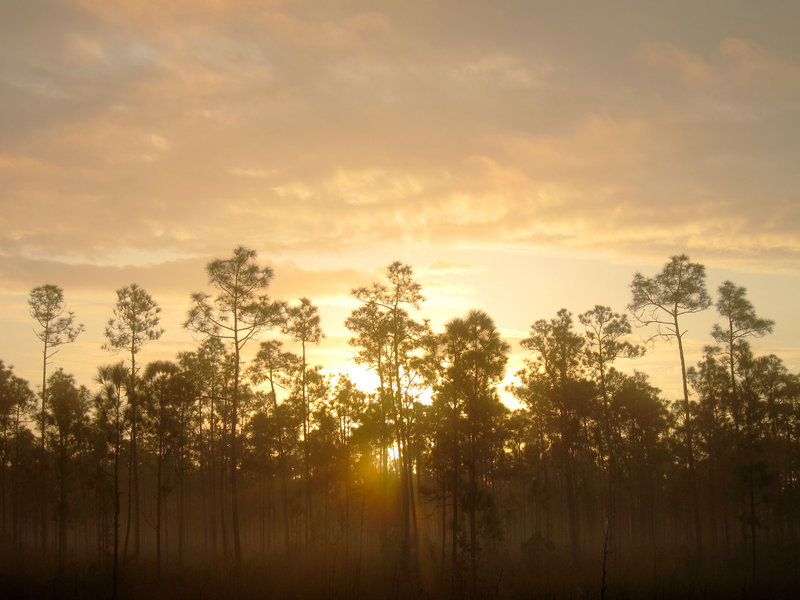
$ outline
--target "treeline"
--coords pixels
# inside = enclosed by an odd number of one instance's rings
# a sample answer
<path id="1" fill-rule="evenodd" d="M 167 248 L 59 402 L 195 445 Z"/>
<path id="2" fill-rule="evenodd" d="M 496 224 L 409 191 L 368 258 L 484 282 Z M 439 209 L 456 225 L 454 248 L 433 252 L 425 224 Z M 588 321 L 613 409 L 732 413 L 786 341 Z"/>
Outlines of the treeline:
<path id="1" fill-rule="evenodd" d="M 59 576 L 90 564 L 113 598 L 138 588 L 133 573 L 179 573 L 209 565 L 226 575 L 224 586 L 242 586 L 242 573 L 269 573 L 269 589 L 337 596 L 378 596 L 370 581 L 386 587 L 385 596 L 429 595 L 474 598 L 541 592 L 570 595 L 577 589 L 605 591 L 634 582 L 654 594 L 672 578 L 700 572 L 736 573 L 733 590 L 752 589 L 774 571 L 774 558 L 797 546 L 800 467 L 800 380 L 776 355 L 756 356 L 748 341 L 772 332 L 773 321 L 758 317 L 743 288 L 726 281 L 712 300 L 706 289 L 704 266 L 675 255 L 656 276 L 634 275 L 629 317 L 600 305 L 576 317 L 564 308 L 552 318 L 535 321 L 522 345 L 531 354 L 509 390 L 523 407 L 512 411 L 499 398 L 510 348 L 489 316 L 478 309 L 448 322 L 439 334 L 416 316 L 425 298 L 408 265 L 390 264 L 384 280 L 352 291 L 359 304 L 346 321 L 358 362 L 377 374 L 377 390 L 366 394 L 344 375 L 324 376 L 306 353 L 324 337 L 317 308 L 305 297 L 294 305 L 268 298 L 271 270 L 257 265 L 255 252 L 239 246 L 230 258 L 208 264 L 210 293 L 194 293 L 184 326 L 205 338 L 197 348 L 168 361 L 138 364 L 139 350 L 160 337 L 158 304 L 136 283 L 119 290 L 104 347 L 124 360 L 99 367 L 91 391 L 60 368 L 48 373 L 57 346 L 74 341 L 82 329 L 57 286 L 35 287 L 29 301 L 42 345 L 42 380 L 38 395 L 0 361 L 0 530 L 4 550 L 18 556 L 32 556 Z M 649 336 L 675 339 L 684 396 L 674 403 L 663 398 L 644 373 L 618 371 L 618 361 L 640 357 L 645 348 L 633 342 L 633 323 Z M 701 358 L 691 367 L 683 350 L 684 316 L 714 307 L 720 315 Z"/>

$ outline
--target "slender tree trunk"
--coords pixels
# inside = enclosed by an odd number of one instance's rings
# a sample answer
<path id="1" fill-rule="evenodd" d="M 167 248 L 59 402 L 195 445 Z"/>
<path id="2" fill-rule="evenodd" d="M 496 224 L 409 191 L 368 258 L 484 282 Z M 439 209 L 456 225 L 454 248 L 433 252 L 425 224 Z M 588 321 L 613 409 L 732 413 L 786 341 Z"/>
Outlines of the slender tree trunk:
<path id="1" fill-rule="evenodd" d="M 696 475 L 694 451 L 693 446 L 693 434 L 685 360 L 682 341 L 682 336 L 679 328 L 677 316 L 676 315 L 674 322 L 680 357 L 681 365 L 682 384 L 683 388 L 686 431 L 686 439 L 689 468 L 690 486 L 691 498 L 695 529 L 695 538 L 698 555 L 701 558 L 703 553 L 702 532 L 702 525 L 700 517 L 699 500 Z M 675 307 L 675 314 L 677 314 L 677 307 Z"/>
<path id="2" fill-rule="evenodd" d="M 274 529 L 275 522 L 274 491 L 274 472 L 270 472 L 268 480 L 267 499 L 267 550 L 271 552 L 274 547 L 274 540 L 275 536 Z"/>
<path id="3" fill-rule="evenodd" d="M 209 520 L 212 550 L 216 558 L 218 550 L 217 537 L 217 481 L 216 436 L 215 395 L 216 390 L 212 387 L 212 392 L 210 402 L 209 447 L 208 449 L 209 457 L 208 469 L 209 471 L 209 488 L 208 495 L 210 500 L 209 505 Z"/>
<path id="4" fill-rule="evenodd" d="M 580 554 L 580 538 L 576 494 L 574 465 L 570 448 L 564 448 L 564 453 L 567 503 L 570 544 L 573 562 L 576 565 Z"/>
<path id="5" fill-rule="evenodd" d="M 133 513 L 134 545 L 134 557 L 138 559 L 141 548 L 141 534 L 139 480 L 138 459 L 138 416 L 139 408 L 135 390 L 135 377 L 136 369 L 134 344 L 132 341 L 131 350 L 131 371 L 129 395 L 129 402 L 131 410 L 131 424 L 129 470 L 129 494 L 128 519 L 124 555 L 127 555 L 128 539 L 131 522 L 131 508 Z M 135 339 L 136 333 L 135 328 L 132 332 L 132 339 Z"/>
<path id="6" fill-rule="evenodd" d="M 602 358 L 604 350 L 601 339 L 598 346 L 599 364 L 599 369 L 601 393 L 603 400 L 603 413 L 607 460 L 607 485 L 606 518 L 606 529 L 604 539 L 604 576 L 607 556 L 612 555 L 614 550 L 616 530 L 615 524 L 616 518 L 616 485 L 617 475 L 616 452 L 613 430 L 611 423 L 611 416 L 610 401 L 606 381 L 605 363 Z"/>
<path id="7" fill-rule="evenodd" d="M 472 423 L 470 423 L 470 432 L 469 441 L 470 445 L 469 462 L 469 491 L 470 499 L 469 514 L 470 536 L 470 597 L 474 600 L 477 596 L 477 547 L 478 543 L 477 538 L 477 487 L 475 445 L 476 441 Z M 470 421 L 473 417 L 470 413 Z"/>
<path id="8" fill-rule="evenodd" d="M 59 434 L 59 497 L 58 520 L 58 532 L 57 555 L 59 573 L 63 573 L 66 542 L 66 514 L 67 510 L 66 487 L 66 440 L 64 434 Z"/>
<path id="9" fill-rule="evenodd" d="M 47 552 L 47 538 L 48 522 L 47 511 L 46 452 L 45 439 L 47 388 L 47 381 L 46 377 L 47 367 L 47 356 L 49 336 L 49 320 L 48 325 L 45 329 L 45 334 L 43 354 L 42 385 L 42 402 L 40 420 L 40 429 L 41 433 L 40 446 L 40 485 L 41 537 L 41 550 L 44 556 Z"/>
<path id="10" fill-rule="evenodd" d="M 305 512 L 304 518 L 305 532 L 305 545 L 307 551 L 310 543 L 311 518 L 312 508 L 310 473 L 310 459 L 309 430 L 309 406 L 306 387 L 306 352 L 305 339 L 301 339 L 302 353 L 301 389 L 303 408 L 303 426 L 304 470 Z"/>
<path id="11" fill-rule="evenodd" d="M 441 477 L 441 487 L 440 491 L 441 495 L 441 508 L 442 512 L 441 535 L 441 558 L 440 560 L 442 569 L 445 568 L 447 554 L 446 553 L 447 523 L 447 506 L 446 501 L 447 495 L 446 474 L 446 470 L 443 465 Z"/>
<path id="12" fill-rule="evenodd" d="M 711 509 L 709 512 L 710 516 L 709 522 L 709 526 L 711 530 L 710 543 L 712 554 L 717 550 L 718 546 L 719 531 L 718 516 L 721 502 L 718 497 L 718 478 L 716 465 L 717 461 L 715 456 L 709 456 L 709 467 L 710 471 L 708 484 L 709 490 L 709 502 Z M 715 442 L 714 447 L 717 447 Z"/>
<path id="13" fill-rule="evenodd" d="M 404 431 L 407 427 L 407 421 L 404 408 L 403 392 L 400 374 L 399 335 L 399 329 L 397 313 L 398 307 L 394 308 L 394 331 L 393 340 L 394 376 L 396 389 L 395 393 L 396 403 L 398 446 L 398 457 L 401 479 L 401 511 L 402 525 L 401 534 L 405 553 L 409 552 L 411 547 L 410 541 L 411 533 L 410 528 L 411 504 L 414 495 L 410 491 L 411 480 L 408 470 L 408 458 L 405 445 L 405 435 Z"/>
<path id="14" fill-rule="evenodd" d="M 186 519 L 185 508 L 185 434 L 187 426 L 185 419 L 185 402 L 181 402 L 181 417 L 180 446 L 178 456 L 178 483 L 179 487 L 178 506 L 178 555 L 179 567 L 183 567 L 185 540 L 185 523 Z"/>
<path id="15" fill-rule="evenodd" d="M 162 509 L 163 495 L 162 476 L 163 454 L 164 448 L 163 431 L 160 430 L 162 426 L 160 422 L 159 427 L 159 434 L 157 455 L 156 504 L 156 573 L 159 578 L 161 574 L 161 544 L 162 522 Z M 160 417 L 163 423 L 163 414 Z"/>
<path id="16" fill-rule="evenodd" d="M 386 506 L 389 495 L 388 466 L 388 449 L 389 441 L 386 432 L 386 399 L 385 376 L 380 352 L 378 353 L 377 366 L 379 378 L 379 409 L 381 418 L 380 421 L 380 453 L 381 475 L 383 486 L 383 504 L 381 512 L 382 517 L 380 534 L 381 550 L 386 549 L 388 534 L 388 506 Z"/>
<path id="17" fill-rule="evenodd" d="M 451 563 L 452 573 L 451 577 L 452 595 L 455 597 L 461 597 L 462 580 L 459 565 L 458 547 L 459 543 L 459 508 L 460 482 L 459 465 L 460 461 L 458 437 L 458 413 L 457 402 L 454 398 L 453 405 L 453 422 L 452 455 L 453 463 L 452 486 L 453 502 L 452 514 L 453 518 L 452 529 L 451 552 Z"/>
<path id="18" fill-rule="evenodd" d="M 138 455 L 138 417 L 136 414 L 138 411 L 138 405 L 134 411 L 134 422 L 132 428 L 133 449 L 132 447 L 133 483 L 134 533 L 134 555 L 138 560 L 141 550 L 141 518 L 140 505 Z"/>
<path id="19" fill-rule="evenodd" d="M 575 483 L 575 476 L 572 451 L 572 441 L 569 436 L 568 418 L 565 412 L 566 400 L 564 386 L 567 377 L 563 374 L 561 378 L 562 383 L 559 390 L 561 406 L 559 418 L 560 422 L 562 447 L 561 451 L 565 475 L 565 479 L 570 545 L 573 563 L 577 564 L 580 548 L 580 538 Z"/>
<path id="20" fill-rule="evenodd" d="M 467 400 L 467 420 L 469 449 L 468 462 L 469 490 L 469 515 L 470 537 L 469 551 L 470 563 L 470 596 L 473 600 L 477 599 L 477 548 L 478 544 L 477 533 L 477 458 L 476 454 L 477 434 L 475 420 L 476 401 L 480 392 L 480 379 L 477 372 L 473 372 L 472 391 Z M 477 356 L 478 349 L 474 343 L 472 350 Z"/>
<path id="21" fill-rule="evenodd" d="M 16 414 L 14 429 L 14 462 L 12 466 L 12 482 L 13 486 L 12 503 L 12 548 L 17 549 L 20 544 L 20 499 L 21 494 L 19 473 L 20 449 L 19 435 L 21 415 L 21 404 L 17 403 Z"/>
<path id="22" fill-rule="evenodd" d="M 229 555 L 228 528 L 228 514 L 229 478 L 229 460 L 230 452 L 228 448 L 230 444 L 228 426 L 227 422 L 223 421 L 221 436 L 221 454 L 219 457 L 219 507 L 220 511 L 218 516 L 219 520 L 223 556 L 227 562 Z"/>
<path id="23" fill-rule="evenodd" d="M 289 519 L 288 508 L 288 498 L 287 471 L 285 462 L 284 449 L 283 429 L 279 421 L 279 412 L 276 391 L 274 381 L 274 373 L 270 362 L 269 378 L 274 415 L 278 425 L 277 429 L 278 435 L 278 467 L 280 471 L 281 483 L 281 493 L 282 515 L 284 534 L 284 541 L 287 553 L 290 548 Z"/>
<path id="24" fill-rule="evenodd" d="M 8 461 L 9 448 L 8 439 L 8 423 L 5 419 L 3 422 L 3 442 L 2 453 L 0 457 L 2 464 L 0 464 L 0 511 L 2 514 L 2 533 L 5 538 L 8 532 L 7 529 L 8 522 L 7 515 L 8 502 L 7 501 L 7 469 L 6 465 Z"/>
<path id="25" fill-rule="evenodd" d="M 743 417 L 738 395 L 736 384 L 735 371 L 735 359 L 733 329 L 732 317 L 729 317 L 728 357 L 731 391 L 731 411 L 734 423 L 737 444 L 742 444 L 741 431 L 742 426 L 741 422 Z M 747 541 L 748 537 L 746 520 L 744 517 L 747 511 L 747 491 L 741 487 L 739 495 L 740 508 L 742 517 L 740 522 L 742 547 L 745 552 L 747 548 Z"/>
<path id="26" fill-rule="evenodd" d="M 753 583 L 755 584 L 757 573 L 757 540 L 756 536 L 757 530 L 755 499 L 755 492 L 754 475 L 753 471 L 755 466 L 752 460 L 749 471 L 749 498 L 750 512 L 749 519 L 751 543 L 751 564 Z"/>
<path id="27" fill-rule="evenodd" d="M 113 561 L 112 584 L 112 600 L 116 600 L 118 596 L 119 564 L 119 528 L 120 506 L 119 481 L 120 428 L 120 400 L 121 390 L 118 386 L 116 393 L 115 404 L 115 429 L 113 473 L 114 479 L 114 510 L 113 533 Z"/>
<path id="28" fill-rule="evenodd" d="M 135 454 L 134 450 L 135 446 L 133 436 L 133 430 L 132 428 L 129 443 L 128 470 L 127 502 L 126 511 L 126 526 L 125 537 L 123 547 L 123 561 L 128 557 L 128 549 L 132 522 L 133 484 L 134 458 Z"/>
<path id="29" fill-rule="evenodd" d="M 349 451 L 349 446 L 346 446 L 345 480 L 344 484 L 345 492 L 344 521 L 345 526 L 344 533 L 345 558 L 344 563 L 349 566 L 350 542 L 350 534 L 351 530 L 350 521 L 351 485 L 351 475 L 350 471 L 351 459 Z"/>
<path id="30" fill-rule="evenodd" d="M 262 568 L 266 561 L 266 489 L 266 469 L 262 469 L 262 471 L 259 483 L 260 499 L 259 523 L 260 527 L 260 544 Z"/>
<path id="31" fill-rule="evenodd" d="M 199 455 L 199 462 L 198 471 L 200 490 L 200 502 L 201 518 L 203 534 L 203 548 L 204 554 L 208 555 L 210 535 L 209 528 L 209 517 L 210 513 L 208 495 L 212 485 L 209 476 L 209 460 L 207 443 L 203 429 L 203 415 L 202 402 L 203 398 L 201 397 L 198 403 L 198 427 L 197 448 Z"/>
<path id="32" fill-rule="evenodd" d="M 233 537 L 235 568 L 238 582 L 239 575 L 241 574 L 242 554 L 239 524 L 238 470 L 238 438 L 237 429 L 239 394 L 240 366 L 240 352 L 238 336 L 238 327 L 235 315 L 234 319 L 235 337 L 235 359 L 234 382 L 231 431 L 231 455 L 230 474 L 231 496 L 232 533 Z"/>

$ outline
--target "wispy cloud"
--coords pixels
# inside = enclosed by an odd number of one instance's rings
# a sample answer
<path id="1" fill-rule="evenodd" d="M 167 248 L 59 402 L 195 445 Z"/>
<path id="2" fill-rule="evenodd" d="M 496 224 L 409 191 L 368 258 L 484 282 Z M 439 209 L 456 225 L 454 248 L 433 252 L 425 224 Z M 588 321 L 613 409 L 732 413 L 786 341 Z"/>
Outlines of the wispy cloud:
<path id="1" fill-rule="evenodd" d="M 0 62 L 0 96 L 6 109 L 0 153 L 3 229 L 0 252 L 12 255 L 94 261 L 149 255 L 169 257 L 218 254 L 243 241 L 277 257 L 307 250 L 366 249 L 398 243 L 549 246 L 569 250 L 648 255 L 684 246 L 732 260 L 799 265 L 796 165 L 800 156 L 793 132 L 799 124 L 800 60 L 782 38 L 735 36 L 736 18 L 721 11 L 714 32 L 699 43 L 667 18 L 657 32 L 639 13 L 625 15 L 627 24 L 594 43 L 562 39 L 547 32 L 566 27 L 564 14 L 547 10 L 535 15 L 520 7 L 503 15 L 474 7 L 464 10 L 459 28 L 439 28 L 447 17 L 446 5 L 409 10 L 340 4 L 219 2 L 96 2 L 87 0 L 48 12 L 20 6 L 5 8 L 6 51 Z M 586 3 L 571 24 L 579 29 L 590 22 L 596 9 Z"/>

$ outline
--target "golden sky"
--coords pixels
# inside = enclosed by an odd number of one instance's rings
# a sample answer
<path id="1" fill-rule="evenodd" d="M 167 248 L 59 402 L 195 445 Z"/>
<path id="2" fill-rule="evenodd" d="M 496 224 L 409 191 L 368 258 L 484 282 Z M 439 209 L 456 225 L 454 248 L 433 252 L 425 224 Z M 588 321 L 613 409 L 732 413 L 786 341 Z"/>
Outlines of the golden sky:
<path id="1" fill-rule="evenodd" d="M 348 291 L 378 278 L 386 265 L 397 259 L 413 265 L 429 299 L 421 314 L 438 326 L 476 306 L 487 310 L 515 348 L 512 372 L 523 355 L 517 344 L 535 319 L 552 317 L 562 305 L 578 314 L 599 303 L 624 311 L 634 271 L 655 274 L 672 254 L 684 252 L 707 266 L 710 292 L 726 278 L 746 287 L 759 315 L 777 320 L 776 333 L 754 344 L 759 352 L 777 352 L 794 371 L 800 368 L 800 326 L 794 312 L 800 287 L 800 44 L 796 41 L 800 7 L 795 3 L 724 0 L 703 2 L 264 1 L 30 0 L 0 3 L 0 324 L 0 359 L 36 382 L 39 346 L 25 305 L 30 288 L 45 283 L 59 284 L 87 331 L 53 360 L 89 385 L 97 364 L 117 360 L 100 349 L 117 288 L 138 281 L 163 307 L 164 338 L 146 348 L 142 359 L 169 358 L 193 342 L 180 327 L 192 292 L 205 289 L 204 264 L 243 243 L 275 269 L 273 295 L 291 300 L 307 294 L 320 307 L 328 340 L 311 356 L 333 370 L 351 356 L 342 322 L 354 306 Z M 677 393 L 675 349 L 663 344 L 638 364 L 670 395 Z M 689 363 L 697 361 L 715 316 L 712 311 L 689 322 Z"/>

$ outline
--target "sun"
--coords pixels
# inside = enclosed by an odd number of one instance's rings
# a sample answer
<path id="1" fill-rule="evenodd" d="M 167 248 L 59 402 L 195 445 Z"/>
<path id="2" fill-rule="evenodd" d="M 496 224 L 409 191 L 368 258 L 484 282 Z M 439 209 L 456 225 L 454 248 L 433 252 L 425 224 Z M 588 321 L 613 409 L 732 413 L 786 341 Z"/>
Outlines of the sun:
<path id="1" fill-rule="evenodd" d="M 377 374 L 373 371 L 362 365 L 358 365 L 351 361 L 347 361 L 338 365 L 334 365 L 322 371 L 332 375 L 343 375 L 350 379 L 359 390 L 367 394 L 372 394 L 380 387 L 380 380 Z"/>

